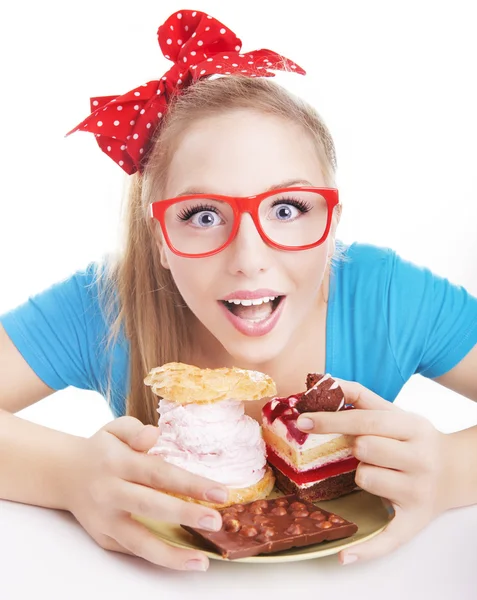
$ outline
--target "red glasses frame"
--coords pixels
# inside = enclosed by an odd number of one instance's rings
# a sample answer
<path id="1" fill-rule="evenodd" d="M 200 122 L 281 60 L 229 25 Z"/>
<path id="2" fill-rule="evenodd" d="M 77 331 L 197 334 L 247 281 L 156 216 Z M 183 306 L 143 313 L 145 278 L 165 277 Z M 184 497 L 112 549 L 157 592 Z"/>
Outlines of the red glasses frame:
<path id="1" fill-rule="evenodd" d="M 334 188 L 306 187 L 301 186 L 284 188 L 268 191 L 258 195 L 239 197 L 211 194 L 195 194 L 157 201 L 150 204 L 149 208 L 151 218 L 155 219 L 160 223 L 165 240 L 172 252 L 181 257 L 194 258 L 201 258 L 211 256 L 220 252 L 230 245 L 237 235 L 240 226 L 241 216 L 246 213 L 250 214 L 258 232 L 265 243 L 274 248 L 287 251 L 298 251 L 310 249 L 321 245 L 327 238 L 330 230 L 334 208 L 339 204 L 339 198 L 338 189 Z M 286 246 L 279 244 L 268 238 L 260 224 L 259 212 L 259 205 L 265 198 L 285 192 L 317 192 L 326 199 L 328 211 L 325 232 L 317 242 L 302 246 Z M 228 239 L 222 246 L 215 250 L 199 254 L 192 254 L 184 253 L 176 249 L 170 240 L 165 222 L 165 212 L 172 205 L 183 201 L 194 199 L 203 200 L 201 199 L 216 200 L 227 203 L 232 209 L 234 217 L 234 223 Z"/>

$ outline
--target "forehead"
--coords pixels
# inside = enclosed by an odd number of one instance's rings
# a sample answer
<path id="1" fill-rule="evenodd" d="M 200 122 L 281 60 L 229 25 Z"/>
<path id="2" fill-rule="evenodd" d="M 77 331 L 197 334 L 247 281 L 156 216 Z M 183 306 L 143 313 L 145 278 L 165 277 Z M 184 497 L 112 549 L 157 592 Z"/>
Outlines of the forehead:
<path id="1" fill-rule="evenodd" d="M 181 136 L 169 168 L 166 186 L 166 197 L 173 197 L 188 189 L 220 194 L 249 195 L 259 193 L 283 180 L 307 180 L 318 186 L 325 186 L 318 155 L 310 135 L 298 124 L 279 117 L 248 110 L 238 110 L 215 116 L 205 118 L 195 122 Z"/>

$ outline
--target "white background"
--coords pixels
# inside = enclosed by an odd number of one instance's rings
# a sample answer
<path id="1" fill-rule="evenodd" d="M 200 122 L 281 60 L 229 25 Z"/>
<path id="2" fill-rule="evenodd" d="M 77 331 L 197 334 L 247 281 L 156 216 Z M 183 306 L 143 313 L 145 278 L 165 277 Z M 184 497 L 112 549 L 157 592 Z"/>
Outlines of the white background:
<path id="1" fill-rule="evenodd" d="M 161 54 L 156 38 L 157 27 L 173 12 L 187 7 L 209 12 L 239 34 L 245 51 L 266 47 L 287 55 L 307 70 L 308 76 L 284 75 L 278 80 L 314 103 L 330 127 L 337 146 L 339 165 L 338 182 L 344 207 L 340 236 L 346 243 L 355 240 L 393 247 L 404 257 L 426 266 L 477 293 L 477 118 L 475 6 L 474 1 L 377 1 L 295 0 L 284 7 L 277 0 L 243 1 L 197 1 L 191 5 L 165 0 L 84 0 L 73 2 L 29 1 L 11 2 L 1 11 L 0 42 L 2 92 L 0 96 L 2 188 L 0 206 L 0 313 L 115 248 L 124 179 L 121 169 L 101 152 L 90 134 L 78 133 L 66 139 L 63 135 L 89 114 L 89 95 L 119 95 L 166 72 L 170 64 Z M 401 405 L 429 416 L 438 427 L 449 432 L 477 422 L 477 406 L 420 377 L 408 383 L 398 401 Z M 26 411 L 25 416 L 72 432 L 91 433 L 111 416 L 97 394 L 66 390 Z"/>

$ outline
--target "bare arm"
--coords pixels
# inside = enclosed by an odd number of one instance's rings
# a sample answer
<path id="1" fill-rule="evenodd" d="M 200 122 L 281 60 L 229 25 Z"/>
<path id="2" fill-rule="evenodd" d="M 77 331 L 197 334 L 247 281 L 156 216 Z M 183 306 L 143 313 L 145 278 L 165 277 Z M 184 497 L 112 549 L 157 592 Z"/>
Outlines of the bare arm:
<path id="1" fill-rule="evenodd" d="M 76 459 L 81 455 L 84 439 L 44 427 L 30 422 L 0 410 L 0 499 L 5 499 L 52 508 L 67 509 L 67 482 Z"/>
<path id="2" fill-rule="evenodd" d="M 445 454 L 447 459 L 445 467 L 448 483 L 447 490 L 449 507 L 465 506 L 477 503 L 477 454 L 475 450 L 477 446 L 477 426 L 446 435 L 447 450 Z M 477 401 L 477 346 L 475 346 L 462 361 L 447 373 L 435 379 L 440 384 L 467 397 L 472 400 Z"/>
<path id="3" fill-rule="evenodd" d="M 68 467 L 80 449 L 83 439 L 34 424 L 11 414 L 24 408 L 53 393 L 52 389 L 39 379 L 23 358 L 0 324 L 0 498 L 48 507 L 64 509 L 66 504 L 63 482 L 69 473 Z"/>
<path id="4" fill-rule="evenodd" d="M 477 346 L 475 346 L 453 369 L 441 376 L 436 378 L 435 381 L 444 386 L 472 400 L 477 401 Z"/>
<path id="5" fill-rule="evenodd" d="M 0 322 L 0 409 L 13 413 L 33 404 L 39 400 L 52 394 L 54 390 L 49 387 L 36 375 L 23 358 L 6 333 Z"/>

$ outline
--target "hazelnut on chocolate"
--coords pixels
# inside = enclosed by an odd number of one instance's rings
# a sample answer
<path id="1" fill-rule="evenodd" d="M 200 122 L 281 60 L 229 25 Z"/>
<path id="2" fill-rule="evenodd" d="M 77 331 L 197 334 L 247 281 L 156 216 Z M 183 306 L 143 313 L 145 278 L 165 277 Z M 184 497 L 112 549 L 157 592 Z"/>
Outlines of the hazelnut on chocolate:
<path id="1" fill-rule="evenodd" d="M 304 503 L 300 502 L 294 502 L 290 504 L 290 509 L 294 511 L 298 510 L 302 510 L 306 509 L 306 505 Z"/>
<path id="2" fill-rule="evenodd" d="M 292 523 L 284 532 L 290 535 L 299 535 L 303 533 L 303 527 L 300 525 L 296 523 Z"/>
<path id="3" fill-rule="evenodd" d="M 240 532 L 243 536 L 247 537 L 251 537 L 256 536 L 258 532 L 256 528 L 252 526 L 243 526 Z"/>
<path id="4" fill-rule="evenodd" d="M 295 518 L 305 518 L 309 516 L 309 512 L 305 509 L 299 509 L 291 512 L 291 516 Z"/>
<path id="5" fill-rule="evenodd" d="M 314 520 L 324 521 L 326 520 L 326 516 L 321 512 L 319 511 L 315 511 L 310 514 L 310 518 Z"/>
<path id="6" fill-rule="evenodd" d="M 343 519 L 335 515 L 329 517 L 329 521 L 332 523 L 343 523 L 344 521 Z"/>
<path id="7" fill-rule="evenodd" d="M 228 519 L 224 524 L 224 530 L 231 533 L 235 533 L 239 531 L 241 529 L 241 525 L 238 519 Z"/>
<path id="8" fill-rule="evenodd" d="M 267 537 L 271 537 L 275 535 L 275 530 L 270 526 L 261 526 L 260 529 L 260 533 L 265 536 Z"/>
<path id="9" fill-rule="evenodd" d="M 269 518 L 265 515 L 261 514 L 255 514 L 252 518 L 252 522 L 259 525 L 266 524 L 271 522 Z"/>

